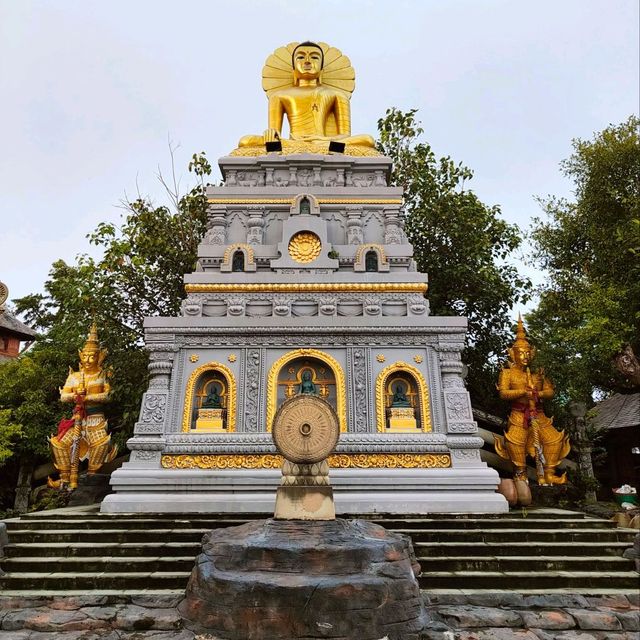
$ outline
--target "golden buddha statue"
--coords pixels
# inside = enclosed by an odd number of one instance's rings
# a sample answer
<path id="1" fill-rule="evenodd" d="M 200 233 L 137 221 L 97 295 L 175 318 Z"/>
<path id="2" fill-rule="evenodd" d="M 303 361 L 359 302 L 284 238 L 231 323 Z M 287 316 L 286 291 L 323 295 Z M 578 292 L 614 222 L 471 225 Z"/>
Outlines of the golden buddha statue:
<path id="1" fill-rule="evenodd" d="M 55 466 L 61 477 L 56 481 L 49 479 L 49 486 L 56 488 L 61 487 L 76 488 L 79 462 L 88 457 L 88 474 L 95 474 L 104 463 L 113 460 L 117 453 L 117 446 L 112 445 L 102 405 L 108 401 L 111 391 L 107 372 L 101 367 L 108 351 L 99 347 L 96 324 L 93 322 L 85 346 L 79 352 L 79 371 L 70 370 L 64 386 L 60 391 L 61 402 L 74 403 L 73 418 L 59 422 L 57 434 L 49 439 Z"/>
<path id="2" fill-rule="evenodd" d="M 246 135 L 239 142 L 239 147 L 230 155 L 265 155 L 265 143 L 280 141 L 284 154 L 305 153 L 327 154 L 331 140 L 345 144 L 344 153 L 348 155 L 374 156 L 380 155 L 375 149 L 375 140 L 369 135 L 351 135 L 350 96 L 355 86 L 355 73 L 348 58 L 337 49 L 324 43 L 303 42 L 290 44 L 279 48 L 267 59 L 262 73 L 263 87 L 268 97 L 268 127 L 263 135 Z M 281 137 L 285 114 L 289 123 L 290 139 Z"/>
<path id="3" fill-rule="evenodd" d="M 496 452 L 502 457 L 511 461 L 514 466 L 514 479 L 527 481 L 526 454 L 535 459 L 538 483 L 542 485 L 566 483 L 566 474 L 556 475 L 556 468 L 559 463 L 570 451 L 570 443 L 567 435 L 563 432 L 558 432 L 553 425 L 553 420 L 545 415 L 541 401 L 553 397 L 554 391 L 552 384 L 541 369 L 535 372 L 530 371 L 530 364 L 535 356 L 535 350 L 528 341 L 521 317 L 519 316 L 515 341 L 509 351 L 509 365 L 501 370 L 497 387 L 501 398 L 511 401 L 511 411 L 509 416 L 507 429 L 504 436 L 494 436 Z"/>

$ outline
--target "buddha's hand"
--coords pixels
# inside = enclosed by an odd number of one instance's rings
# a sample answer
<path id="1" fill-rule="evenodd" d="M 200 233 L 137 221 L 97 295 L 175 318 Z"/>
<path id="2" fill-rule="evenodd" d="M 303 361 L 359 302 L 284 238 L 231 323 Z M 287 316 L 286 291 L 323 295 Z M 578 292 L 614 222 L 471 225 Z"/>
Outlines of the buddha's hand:
<path id="1" fill-rule="evenodd" d="M 264 131 L 264 141 L 265 143 L 270 142 L 272 142 L 280 140 L 280 133 L 275 129 L 268 129 Z"/>

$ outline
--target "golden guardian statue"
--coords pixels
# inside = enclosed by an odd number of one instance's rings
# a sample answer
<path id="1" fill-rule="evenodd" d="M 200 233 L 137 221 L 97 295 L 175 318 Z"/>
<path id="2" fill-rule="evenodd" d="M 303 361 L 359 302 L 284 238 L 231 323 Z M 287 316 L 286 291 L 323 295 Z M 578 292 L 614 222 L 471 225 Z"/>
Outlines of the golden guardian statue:
<path id="1" fill-rule="evenodd" d="M 50 478 L 48 484 L 54 488 L 77 489 L 79 464 L 81 460 L 88 458 L 88 474 L 95 474 L 103 464 L 114 459 L 117 453 L 117 446 L 111 444 L 111 439 L 107 431 L 107 423 L 102 406 L 108 401 L 111 391 L 107 371 L 101 366 L 107 354 L 107 349 L 101 349 L 98 340 L 96 324 L 92 323 L 85 346 L 79 352 L 79 371 L 74 371 L 70 368 L 64 387 L 60 389 L 60 397 L 62 402 L 74 404 L 72 419 L 63 419 L 58 426 L 57 434 L 50 437 L 49 441 L 56 468 L 60 476 L 57 481 Z"/>
<path id="2" fill-rule="evenodd" d="M 268 97 L 268 127 L 262 135 L 246 135 L 240 139 L 238 148 L 230 155 L 258 156 L 266 153 L 265 143 L 280 142 L 283 154 L 307 153 L 328 154 L 330 142 L 338 142 L 346 155 L 373 156 L 381 155 L 375 150 L 375 141 L 370 135 L 351 135 L 350 98 L 355 86 L 355 72 L 349 59 L 341 51 L 322 42 L 316 43 L 307 41 L 300 43 L 295 42 L 279 48 L 267 59 L 262 74 L 262 85 Z M 282 134 L 285 115 L 289 125 L 289 138 L 284 138 Z"/>
<path id="3" fill-rule="evenodd" d="M 559 463 L 570 451 L 569 437 L 563 431 L 559 432 L 553 427 L 553 419 L 546 416 L 543 409 L 542 400 L 552 398 L 554 394 L 554 388 L 542 369 L 532 372 L 529 365 L 535 356 L 535 350 L 528 341 L 521 317 L 518 317 L 516 340 L 508 351 L 509 357 L 508 365 L 501 370 L 497 388 L 502 399 L 511 401 L 511 411 L 509 416 L 507 429 L 504 436 L 494 436 L 496 452 L 503 458 L 510 460 L 514 467 L 514 479 L 527 481 L 527 469 L 526 460 L 527 454 L 535 460 L 537 481 L 540 485 L 561 484 L 566 483 L 566 474 L 556 475 L 556 468 Z"/>

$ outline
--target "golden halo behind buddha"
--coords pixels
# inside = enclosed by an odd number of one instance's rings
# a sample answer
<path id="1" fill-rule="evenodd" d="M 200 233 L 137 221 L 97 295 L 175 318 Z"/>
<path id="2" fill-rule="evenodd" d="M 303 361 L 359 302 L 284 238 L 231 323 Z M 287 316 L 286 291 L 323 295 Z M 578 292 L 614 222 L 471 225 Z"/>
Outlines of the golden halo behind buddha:
<path id="1" fill-rule="evenodd" d="M 324 63 L 320 78 L 322 84 L 338 89 L 350 95 L 355 90 L 355 71 L 351 64 L 350 59 L 338 49 L 323 42 L 317 42 L 324 54 Z M 300 43 L 292 42 L 275 50 L 267 59 L 262 71 L 262 86 L 268 97 L 279 89 L 294 86 L 294 69 L 292 63 L 292 55 L 295 48 Z"/>

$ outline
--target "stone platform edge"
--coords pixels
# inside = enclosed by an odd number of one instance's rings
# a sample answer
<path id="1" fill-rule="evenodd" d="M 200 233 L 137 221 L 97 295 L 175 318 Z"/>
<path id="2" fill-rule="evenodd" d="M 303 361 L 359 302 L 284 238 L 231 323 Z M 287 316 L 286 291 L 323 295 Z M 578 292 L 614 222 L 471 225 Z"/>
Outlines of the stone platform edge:
<path id="1" fill-rule="evenodd" d="M 639 594 L 622 592 L 583 594 L 562 592 L 450 591 L 422 591 L 430 619 L 422 640 L 637 640 L 640 627 Z M 185 627 L 176 607 L 183 597 L 182 591 L 129 594 L 40 595 L 36 592 L 0 594 L 0 640 L 169 640 L 214 640 L 212 636 L 198 636 Z"/>

